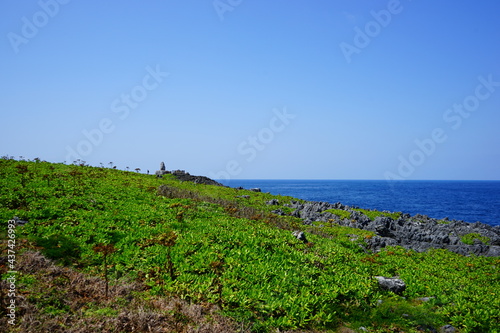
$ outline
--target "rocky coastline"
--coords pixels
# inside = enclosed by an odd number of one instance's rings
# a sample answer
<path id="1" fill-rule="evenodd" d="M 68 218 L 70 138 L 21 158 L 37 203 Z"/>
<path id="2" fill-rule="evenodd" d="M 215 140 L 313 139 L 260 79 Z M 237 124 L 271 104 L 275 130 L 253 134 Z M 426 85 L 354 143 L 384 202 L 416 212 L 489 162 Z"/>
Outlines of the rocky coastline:
<path id="1" fill-rule="evenodd" d="M 444 249 L 463 255 L 472 255 L 494 257 L 500 257 L 500 226 L 492 226 L 480 222 L 470 223 L 459 220 L 437 219 L 418 214 L 414 215 L 384 211 L 381 216 L 371 218 L 356 207 L 351 207 L 338 202 L 333 204 L 325 202 L 305 201 L 301 200 L 282 205 L 293 209 L 292 216 L 302 219 L 304 225 L 314 225 L 325 226 L 338 225 L 366 230 L 374 232 L 376 236 L 364 240 L 366 251 L 377 251 L 387 246 L 399 246 L 419 252 L 424 252 L 431 248 Z M 194 176 L 182 170 L 166 171 L 163 161 L 155 176 L 160 177 L 165 174 L 171 174 L 181 181 L 188 181 L 200 184 L 223 186 L 223 184 L 204 176 Z M 279 215 L 287 215 L 283 210 L 278 208 L 280 204 L 276 198 L 266 203 L 270 205 L 276 205 L 278 209 L 272 212 Z M 332 210 L 343 211 L 342 217 L 332 212 Z M 259 188 L 249 189 L 254 192 L 261 192 Z M 244 190 L 240 186 L 239 190 Z"/>
<path id="2" fill-rule="evenodd" d="M 294 209 L 291 215 L 302 219 L 305 225 L 338 225 L 373 231 L 377 236 L 365 240 L 367 250 L 377 251 L 386 246 L 400 246 L 420 252 L 433 248 L 446 249 L 462 255 L 473 255 L 493 257 L 500 256 L 500 226 L 491 226 L 480 222 L 470 223 L 458 220 L 440 220 L 423 215 L 396 214 L 389 212 L 381 212 L 387 215 L 398 215 L 397 219 L 389 216 L 378 216 L 372 220 L 366 214 L 354 209 L 358 207 L 351 207 L 338 203 L 333 204 L 325 202 L 301 201 L 292 201 L 292 203 L 283 205 Z M 328 211 L 331 210 L 340 210 L 349 213 L 349 218 L 342 218 L 338 215 Z M 273 211 L 280 215 L 285 215 L 281 209 Z M 272 205 L 277 202 L 267 202 Z"/>

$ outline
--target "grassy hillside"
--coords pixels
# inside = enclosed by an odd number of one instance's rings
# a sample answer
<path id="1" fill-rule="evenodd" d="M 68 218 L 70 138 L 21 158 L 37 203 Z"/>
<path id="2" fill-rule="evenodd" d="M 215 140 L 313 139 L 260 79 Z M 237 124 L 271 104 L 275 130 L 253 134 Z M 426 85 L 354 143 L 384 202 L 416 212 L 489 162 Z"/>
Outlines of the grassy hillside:
<path id="1" fill-rule="evenodd" d="M 85 332 L 90 326 L 94 332 L 189 332 L 269 332 L 291 330 L 346 332 L 426 332 L 450 324 L 460 332 L 500 332 L 500 258 L 465 257 L 443 250 L 418 253 L 400 248 L 387 248 L 378 253 L 366 253 L 358 243 L 374 235 L 370 232 L 343 227 L 303 226 L 297 218 L 272 214 L 273 209 L 291 210 L 283 204 L 297 199 L 228 188 L 180 182 L 169 174 L 163 178 L 105 168 L 8 160 L 0 160 L 0 207 L 3 293 L 0 326 L 12 332 L 26 332 L 28 327 L 34 332 Z M 17 304 L 15 325 L 8 324 L 6 290 L 9 276 L 8 237 L 15 234 L 16 300 Z M 399 276 L 408 286 L 401 296 L 381 289 L 373 276 Z M 305 230 L 309 243 L 302 242 L 290 235 L 293 230 Z M 8 229 L 8 222 L 15 216 L 30 222 Z M 268 206 L 265 201 L 279 199 L 279 206 Z"/>

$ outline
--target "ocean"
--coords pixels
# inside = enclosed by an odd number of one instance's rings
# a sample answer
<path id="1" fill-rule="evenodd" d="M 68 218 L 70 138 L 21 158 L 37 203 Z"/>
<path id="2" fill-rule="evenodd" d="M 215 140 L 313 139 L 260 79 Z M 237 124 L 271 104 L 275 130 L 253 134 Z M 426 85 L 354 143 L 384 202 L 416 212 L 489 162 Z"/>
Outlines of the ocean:
<path id="1" fill-rule="evenodd" d="M 479 221 L 493 226 L 500 225 L 500 181 L 394 181 L 390 182 L 382 180 L 232 180 L 217 180 L 230 187 L 259 188 L 264 192 L 278 195 L 286 195 L 301 199 L 313 201 L 322 201 L 332 203 L 340 202 L 345 205 L 353 206 L 368 209 L 384 210 L 407 213 L 411 215 L 420 214 L 439 219 L 446 218 L 460 220 L 473 223 Z"/>

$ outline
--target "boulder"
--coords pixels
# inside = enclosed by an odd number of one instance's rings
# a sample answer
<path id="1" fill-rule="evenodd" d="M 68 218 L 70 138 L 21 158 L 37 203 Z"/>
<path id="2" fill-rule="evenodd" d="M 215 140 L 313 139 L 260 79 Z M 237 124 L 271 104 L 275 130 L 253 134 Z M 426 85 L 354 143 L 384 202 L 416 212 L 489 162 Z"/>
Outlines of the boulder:
<path id="1" fill-rule="evenodd" d="M 25 220 L 21 220 L 19 217 L 15 216 L 14 216 L 13 220 L 15 221 L 15 225 L 18 226 L 23 226 L 29 222 Z"/>
<path id="2" fill-rule="evenodd" d="M 160 165 L 160 169 L 161 171 L 165 171 L 166 169 L 164 162 L 161 162 Z"/>
<path id="3" fill-rule="evenodd" d="M 441 327 L 439 332 L 442 333 L 455 333 L 456 331 L 456 329 L 451 325 L 446 325 Z"/>
<path id="4" fill-rule="evenodd" d="M 486 256 L 491 257 L 500 257 L 500 246 L 496 246 L 496 245 L 494 246 L 490 246 L 488 252 L 487 251 Z"/>
<path id="5" fill-rule="evenodd" d="M 293 236 L 299 240 L 305 242 L 303 243 L 307 243 L 308 242 L 304 233 L 305 232 L 299 231 L 294 231 L 292 234 Z"/>
<path id="6" fill-rule="evenodd" d="M 261 189 L 259 188 L 251 188 L 250 191 L 257 192 L 261 192 Z"/>
<path id="7" fill-rule="evenodd" d="M 267 205 L 279 205 L 279 200 L 275 199 L 273 199 L 271 200 L 266 202 Z"/>
<path id="8" fill-rule="evenodd" d="M 381 276 L 375 276 L 375 277 L 378 281 L 381 288 L 391 291 L 397 294 L 401 294 L 406 289 L 406 285 L 403 280 L 400 279 L 395 277 L 390 278 Z"/>

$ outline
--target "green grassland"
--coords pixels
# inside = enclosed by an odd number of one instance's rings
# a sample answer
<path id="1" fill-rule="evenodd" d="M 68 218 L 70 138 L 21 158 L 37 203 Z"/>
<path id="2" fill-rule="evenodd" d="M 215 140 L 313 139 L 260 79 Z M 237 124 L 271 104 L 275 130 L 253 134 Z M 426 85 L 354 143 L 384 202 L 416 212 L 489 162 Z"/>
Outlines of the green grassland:
<path id="1" fill-rule="evenodd" d="M 387 248 L 377 253 L 366 252 L 359 244 L 374 233 L 332 224 L 305 226 L 295 217 L 274 215 L 271 211 L 278 208 L 288 211 L 287 204 L 295 198 L 179 181 L 169 174 L 160 179 L 154 176 L 105 168 L 0 159 L 0 209 L 2 256 L 7 254 L 7 221 L 17 216 L 30 222 L 16 228 L 17 251 L 39 251 L 65 269 L 108 283 L 110 295 L 88 295 L 92 305 L 77 307 L 58 289 L 57 280 L 44 289 L 40 287 L 45 278 L 32 271 L 18 273 L 18 291 L 26 296 L 40 321 L 55 317 L 53 331 L 64 331 L 63 317 L 80 318 L 94 322 L 114 317 L 137 302 L 175 298 L 187 304 L 211 304 L 217 307 L 217 313 L 237 323 L 241 331 L 272 332 L 297 329 L 326 332 L 354 332 L 365 329 L 370 332 L 424 332 L 450 323 L 460 332 L 500 332 L 500 258 L 464 257 L 441 249 L 420 253 L 397 247 Z M 398 276 L 406 282 L 407 288 L 401 296 L 380 288 L 374 276 Z M 143 286 L 126 297 L 118 295 L 116 290 L 132 282 Z M 290 235 L 293 230 L 305 230 L 309 243 L 303 243 Z M 182 323 L 185 318 L 165 309 L 165 316 Z M 373 219 L 387 213 L 359 210 Z M 275 198 L 279 200 L 279 206 L 270 206 L 265 202 Z M 20 311 L 18 321 L 22 322 L 29 313 Z M 344 211 L 331 212 L 344 218 Z M 11 327 L 12 332 L 22 332 L 21 328 Z M 3 264 L 3 279 L 8 275 Z M 181 325 L 174 331 L 183 331 Z"/>

